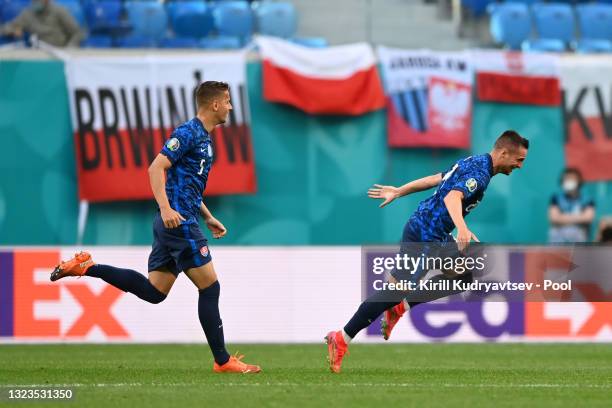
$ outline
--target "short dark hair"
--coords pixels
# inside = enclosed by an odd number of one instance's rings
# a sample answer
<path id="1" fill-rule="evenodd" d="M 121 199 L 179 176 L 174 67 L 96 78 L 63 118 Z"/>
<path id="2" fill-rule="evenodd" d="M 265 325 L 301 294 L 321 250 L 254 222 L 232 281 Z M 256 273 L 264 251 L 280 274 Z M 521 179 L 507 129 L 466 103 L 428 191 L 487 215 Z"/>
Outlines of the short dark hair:
<path id="1" fill-rule="evenodd" d="M 196 101 L 198 108 L 209 103 L 216 97 L 217 97 L 222 93 L 229 90 L 229 84 L 225 82 L 217 81 L 205 81 L 198 86 L 195 92 Z"/>
<path id="2" fill-rule="evenodd" d="M 605 227 L 601 232 L 600 242 L 605 243 L 612 243 L 612 226 L 607 226 L 609 227 Z"/>
<path id="3" fill-rule="evenodd" d="M 579 186 L 581 186 L 584 182 L 582 174 L 577 168 L 570 167 L 566 167 L 563 171 L 561 175 L 561 182 L 566 175 L 575 175 L 578 179 Z"/>
<path id="4" fill-rule="evenodd" d="M 506 130 L 498 137 L 494 145 L 494 149 L 500 149 L 504 148 L 513 149 L 517 148 L 521 146 L 528 150 L 529 146 L 529 140 L 523 137 L 517 132 L 513 130 Z"/>

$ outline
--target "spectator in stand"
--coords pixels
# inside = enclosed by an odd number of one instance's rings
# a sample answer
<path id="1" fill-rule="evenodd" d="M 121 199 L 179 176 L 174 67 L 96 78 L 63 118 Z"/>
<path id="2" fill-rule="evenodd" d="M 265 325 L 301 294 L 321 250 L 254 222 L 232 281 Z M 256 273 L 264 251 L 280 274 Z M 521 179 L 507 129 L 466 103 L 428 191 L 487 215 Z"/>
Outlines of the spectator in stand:
<path id="1" fill-rule="evenodd" d="M 37 39 L 44 42 L 57 47 L 78 47 L 85 35 L 74 18 L 66 8 L 57 5 L 48 0 L 32 0 L 31 5 L 25 9 L 13 20 L 1 26 L 0 27 L 0 34 L 20 38 L 26 33 L 37 37 Z"/>
<path id="2" fill-rule="evenodd" d="M 549 218 L 551 225 L 549 231 L 549 243 L 577 243 L 589 241 L 590 227 L 595 215 L 595 205 L 593 200 L 586 197 L 582 194 L 581 189 L 583 182 L 582 175 L 577 169 L 571 168 L 566 168 L 563 172 L 561 178 L 561 185 L 562 191 L 553 195 L 549 208 Z"/>

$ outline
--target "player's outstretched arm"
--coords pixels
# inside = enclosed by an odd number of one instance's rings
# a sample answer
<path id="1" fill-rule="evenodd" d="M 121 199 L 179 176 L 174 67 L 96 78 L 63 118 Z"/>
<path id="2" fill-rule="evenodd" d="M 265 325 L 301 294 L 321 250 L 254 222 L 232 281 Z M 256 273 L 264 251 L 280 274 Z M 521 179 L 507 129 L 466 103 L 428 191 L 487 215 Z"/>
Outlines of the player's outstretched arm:
<path id="1" fill-rule="evenodd" d="M 219 239 L 226 235 L 227 231 L 224 225 L 218 220 L 214 217 L 210 211 L 203 202 L 201 202 L 200 209 L 201 214 L 208 228 L 212 233 L 214 238 Z"/>
<path id="2" fill-rule="evenodd" d="M 162 220 L 166 228 L 175 228 L 181 225 L 181 221 L 186 221 L 179 213 L 171 208 L 165 190 L 165 173 L 172 165 L 169 159 L 164 154 L 158 154 L 151 164 L 148 169 L 150 183 L 156 201 L 159 207 Z"/>
<path id="3" fill-rule="evenodd" d="M 384 207 L 395 199 L 409 194 L 427 190 L 439 185 L 442 179 L 442 174 L 436 174 L 425 177 L 407 183 L 400 187 L 386 186 L 376 184 L 368 190 L 368 196 L 371 198 L 384 200 L 379 207 Z"/>
<path id="4" fill-rule="evenodd" d="M 452 190 L 444 197 L 444 203 L 457 229 L 457 242 L 459 251 L 463 251 L 469 244 L 471 240 L 478 242 L 480 242 L 476 236 L 468 228 L 463 216 L 462 204 L 463 192 L 456 190 Z"/>

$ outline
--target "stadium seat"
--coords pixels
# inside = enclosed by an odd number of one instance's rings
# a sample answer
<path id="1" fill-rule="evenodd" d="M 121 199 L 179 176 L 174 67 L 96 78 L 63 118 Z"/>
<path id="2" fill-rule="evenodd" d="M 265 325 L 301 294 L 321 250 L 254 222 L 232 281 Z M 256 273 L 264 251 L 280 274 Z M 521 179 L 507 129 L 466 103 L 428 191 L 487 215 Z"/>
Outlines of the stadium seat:
<path id="1" fill-rule="evenodd" d="M 580 33 L 580 39 L 573 45 L 577 52 L 584 53 L 589 53 L 612 52 L 612 5 L 602 4 L 584 4 L 576 7 L 578 22 Z"/>
<path id="2" fill-rule="evenodd" d="M 162 48 L 199 48 L 201 47 L 200 43 L 197 39 L 193 38 L 179 37 L 170 37 L 168 38 L 164 38 L 159 41 L 158 46 Z"/>
<path id="3" fill-rule="evenodd" d="M 19 15 L 22 10 L 26 8 L 30 5 L 30 1 L 26 0 L 25 1 L 15 0 L 0 0 L 0 16 L 1 14 L 0 22 L 5 23 L 12 20 Z"/>
<path id="4" fill-rule="evenodd" d="M 215 37 L 204 38 L 200 42 L 200 47 L 208 49 L 237 49 L 241 48 L 243 44 L 238 37 L 226 36 L 219 36 Z"/>
<path id="5" fill-rule="evenodd" d="M 67 9 L 81 27 L 86 27 L 86 20 L 84 14 L 83 8 L 79 0 L 57 0 L 57 4 Z"/>
<path id="6" fill-rule="evenodd" d="M 241 1 L 226 1 L 216 4 L 213 12 L 216 30 L 221 37 L 237 37 L 242 46 L 249 41 L 252 35 L 254 27 L 254 18 L 252 10 L 249 4 Z"/>
<path id="7" fill-rule="evenodd" d="M 109 48 L 113 46 L 113 38 L 108 35 L 89 35 L 81 44 L 82 47 L 91 48 Z"/>
<path id="8" fill-rule="evenodd" d="M 204 3 L 192 1 L 187 2 L 180 1 L 168 4 L 167 9 L 171 27 L 176 37 L 193 38 L 201 38 L 206 36 L 214 29 L 214 21 L 211 11 Z"/>
<path id="9" fill-rule="evenodd" d="M 517 3 L 522 3 L 527 5 L 531 5 L 537 3 L 547 1 L 545 0 L 506 0 L 506 2 Z"/>
<path id="10" fill-rule="evenodd" d="M 575 46 L 576 52 L 583 53 L 607 53 L 612 52 L 612 41 L 601 39 L 580 39 Z"/>
<path id="11" fill-rule="evenodd" d="M 568 4 L 556 3 L 540 3 L 532 5 L 532 9 L 535 27 L 539 39 L 555 39 L 560 40 L 567 44 L 575 39 L 575 25 L 573 11 L 572 7 Z"/>
<path id="12" fill-rule="evenodd" d="M 492 4 L 487 8 L 491 15 L 490 26 L 490 31 L 493 39 L 498 43 L 500 43 L 511 49 L 516 50 L 520 49 L 522 43 L 530 36 L 531 30 L 531 19 L 527 5 L 519 3 L 503 3 L 499 4 Z"/>
<path id="13" fill-rule="evenodd" d="M 523 51 L 528 52 L 562 52 L 566 50 L 566 46 L 564 42 L 558 39 L 535 39 L 533 40 L 528 40 L 524 41 L 521 47 Z"/>
<path id="14" fill-rule="evenodd" d="M 290 3 L 283 2 L 267 3 L 264 2 L 255 8 L 255 13 L 257 20 L 257 29 L 260 34 L 284 38 L 288 39 L 293 37 L 297 30 L 297 14 L 294 6 Z"/>
<path id="15" fill-rule="evenodd" d="M 121 21 L 122 13 L 122 5 L 120 0 L 96 0 L 94 1 L 89 1 L 84 4 L 86 22 L 91 32 L 110 32 L 123 25 Z"/>
<path id="16" fill-rule="evenodd" d="M 130 1 L 125 4 L 128 20 L 132 28 L 130 34 L 118 40 L 118 46 L 129 48 L 140 47 L 154 47 L 159 40 L 164 36 L 167 30 L 167 17 L 166 12 L 162 4 L 157 2 L 141 1 Z"/>
<path id="17" fill-rule="evenodd" d="M 612 41 L 612 5 L 598 4 L 584 4 L 576 7 L 581 40 L 588 39 L 595 39 L 608 40 Z"/>

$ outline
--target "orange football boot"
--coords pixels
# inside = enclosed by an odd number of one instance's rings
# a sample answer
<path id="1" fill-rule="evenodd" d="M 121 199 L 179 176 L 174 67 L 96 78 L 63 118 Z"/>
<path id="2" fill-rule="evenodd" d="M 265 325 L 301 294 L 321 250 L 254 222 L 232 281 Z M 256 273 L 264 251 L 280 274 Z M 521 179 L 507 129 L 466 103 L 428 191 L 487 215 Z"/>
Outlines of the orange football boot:
<path id="1" fill-rule="evenodd" d="M 241 355 L 231 356 L 230 357 L 229 361 L 222 365 L 220 365 L 215 362 L 213 366 L 213 371 L 217 373 L 235 373 L 250 374 L 259 373 L 262 371 L 260 367 L 255 365 L 246 364 L 240 360 L 245 356 Z"/>
<path id="2" fill-rule="evenodd" d="M 348 354 L 348 346 L 345 341 L 340 331 L 330 331 L 325 337 L 326 342 L 328 347 L 328 357 L 329 367 L 332 372 L 337 373 L 341 372 L 341 367 L 342 361 L 345 355 Z"/>
<path id="3" fill-rule="evenodd" d="M 397 305 L 385 311 L 381 320 L 381 331 L 383 336 L 385 340 L 389 340 L 391 332 L 397 323 L 405 312 L 404 302 L 402 301 Z"/>
<path id="4" fill-rule="evenodd" d="M 89 268 L 95 264 L 92 259 L 90 254 L 87 252 L 80 252 L 71 259 L 56 266 L 50 276 L 50 281 L 55 281 L 68 276 L 83 276 Z"/>

